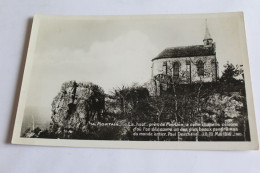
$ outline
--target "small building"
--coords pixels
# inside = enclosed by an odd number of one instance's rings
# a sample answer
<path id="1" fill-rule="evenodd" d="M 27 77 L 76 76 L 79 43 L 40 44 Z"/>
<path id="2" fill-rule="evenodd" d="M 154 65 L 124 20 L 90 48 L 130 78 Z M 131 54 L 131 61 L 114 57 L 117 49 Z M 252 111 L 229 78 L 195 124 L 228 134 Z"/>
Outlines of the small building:
<path id="1" fill-rule="evenodd" d="M 176 83 L 181 84 L 189 84 L 203 82 L 203 83 L 216 82 L 218 77 L 218 64 L 216 56 L 216 45 L 211 36 L 208 28 L 206 23 L 205 35 L 202 45 L 185 46 L 179 47 L 171 47 L 167 48 L 161 52 L 158 56 L 152 59 L 152 78 L 154 94 L 159 95 L 162 90 L 166 90 L 168 86 Z"/>

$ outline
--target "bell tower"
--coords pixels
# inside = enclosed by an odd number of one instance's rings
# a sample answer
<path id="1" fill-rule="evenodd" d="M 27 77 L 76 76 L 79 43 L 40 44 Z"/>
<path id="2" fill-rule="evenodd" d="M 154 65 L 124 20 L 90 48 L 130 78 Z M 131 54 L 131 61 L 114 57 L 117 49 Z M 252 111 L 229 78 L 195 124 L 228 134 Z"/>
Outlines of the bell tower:
<path id="1" fill-rule="evenodd" d="M 212 39 L 210 34 L 209 31 L 207 23 L 207 18 L 205 21 L 206 30 L 205 28 L 205 35 L 203 40 L 204 44 L 204 47 L 212 47 L 213 45 L 213 39 Z"/>

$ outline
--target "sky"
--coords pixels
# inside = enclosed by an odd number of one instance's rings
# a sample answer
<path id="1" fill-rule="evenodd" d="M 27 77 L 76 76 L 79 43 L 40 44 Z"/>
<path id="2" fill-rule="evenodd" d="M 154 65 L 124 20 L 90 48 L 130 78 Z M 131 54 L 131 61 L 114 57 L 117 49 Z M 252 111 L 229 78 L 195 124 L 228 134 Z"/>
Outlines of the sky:
<path id="1" fill-rule="evenodd" d="M 36 44 L 36 48 L 33 52 L 34 59 L 26 105 L 27 106 L 47 107 L 50 111 L 52 101 L 59 91 L 63 82 L 74 80 L 81 82 L 91 82 L 101 86 L 107 94 L 114 88 L 135 83 L 143 84 L 151 79 L 151 60 L 167 47 L 198 45 L 202 45 L 205 32 L 205 19 L 207 19 L 207 23 L 211 36 L 216 44 L 216 52 L 220 67 L 219 72 L 223 71 L 223 65 L 228 61 L 234 64 L 242 64 L 242 50 L 240 41 L 239 26 L 239 22 L 238 18 L 230 17 L 203 16 L 193 17 L 172 17 L 170 14 L 165 16 L 155 16 L 147 17 L 135 16 L 116 17 L 112 18 L 100 17 L 95 20 L 92 18 L 42 18 L 40 22 Z"/>

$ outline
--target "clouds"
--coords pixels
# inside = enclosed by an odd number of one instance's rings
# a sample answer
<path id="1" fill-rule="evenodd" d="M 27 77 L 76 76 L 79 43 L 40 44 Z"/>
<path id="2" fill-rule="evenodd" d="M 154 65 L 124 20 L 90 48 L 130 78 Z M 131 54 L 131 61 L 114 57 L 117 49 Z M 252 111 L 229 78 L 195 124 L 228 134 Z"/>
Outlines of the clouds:
<path id="1" fill-rule="evenodd" d="M 205 32 L 204 18 L 184 18 L 186 19 L 167 17 L 150 17 L 144 18 L 140 17 L 129 17 L 117 19 L 109 19 L 101 18 L 98 20 L 75 20 L 66 18 L 46 20 L 41 21 L 35 51 L 33 68 L 31 75 L 30 90 L 27 104 L 41 106 L 50 106 L 53 98 L 58 92 L 63 82 L 71 80 L 90 82 L 100 85 L 106 92 L 123 84 L 130 85 L 135 82 L 142 83 L 147 82 L 151 76 L 151 60 L 167 47 L 195 45 L 202 44 Z M 228 59 L 231 63 L 237 64 L 241 64 L 242 58 L 238 26 L 238 20 L 234 18 L 208 18 L 208 24 L 210 33 L 217 46 L 217 57 L 220 64 L 220 72 L 223 65 Z"/>

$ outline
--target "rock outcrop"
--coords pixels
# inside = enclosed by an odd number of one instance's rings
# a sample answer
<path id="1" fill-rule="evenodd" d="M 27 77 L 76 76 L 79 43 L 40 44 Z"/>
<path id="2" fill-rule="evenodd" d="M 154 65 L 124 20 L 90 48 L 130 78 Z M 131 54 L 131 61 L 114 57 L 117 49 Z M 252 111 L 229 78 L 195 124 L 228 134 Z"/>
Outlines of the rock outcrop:
<path id="1" fill-rule="evenodd" d="M 75 81 L 69 81 L 71 82 L 66 82 L 62 84 L 61 90 L 58 94 L 54 99 L 52 103 L 52 123 L 50 128 L 51 132 L 56 134 L 62 138 L 70 138 L 70 135 L 77 133 L 87 133 L 88 129 L 87 125 L 89 121 L 94 121 L 100 119 L 104 111 L 105 107 L 105 95 L 103 90 L 98 86 L 94 84 L 90 83 L 78 83 Z"/>

